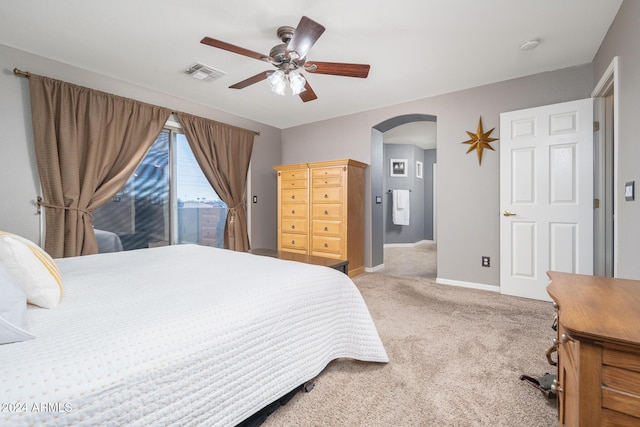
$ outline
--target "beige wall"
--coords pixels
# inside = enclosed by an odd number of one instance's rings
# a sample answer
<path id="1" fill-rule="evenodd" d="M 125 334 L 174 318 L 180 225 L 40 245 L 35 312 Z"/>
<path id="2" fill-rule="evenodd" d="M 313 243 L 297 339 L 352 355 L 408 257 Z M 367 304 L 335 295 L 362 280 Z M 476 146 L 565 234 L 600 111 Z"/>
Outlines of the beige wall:
<path id="1" fill-rule="evenodd" d="M 640 50 L 638 46 L 640 19 L 640 1 L 625 0 L 620 9 L 594 59 L 594 86 L 598 81 L 614 58 L 618 55 L 619 75 L 618 83 L 619 87 L 618 108 L 619 119 L 618 135 L 619 151 L 617 155 L 618 161 L 618 183 L 615 189 L 615 196 L 618 200 L 618 211 L 616 217 L 619 229 L 618 235 L 617 276 L 623 278 L 640 279 L 640 193 L 640 143 L 638 135 L 638 124 L 640 116 Z M 635 201 L 624 201 L 624 184 L 629 181 L 636 181 L 636 192 Z"/>
<path id="2" fill-rule="evenodd" d="M 593 85 L 592 66 L 588 65 L 534 75 L 448 94 L 283 130 L 282 135 L 282 163 L 292 163 L 350 157 L 367 163 L 371 162 L 371 128 L 382 121 L 404 114 L 427 114 L 437 116 L 437 164 L 438 176 L 437 205 L 438 277 L 441 281 L 462 282 L 499 287 L 499 159 L 500 141 L 493 143 L 496 152 L 486 150 L 480 167 L 475 153 L 465 154 L 467 147 L 460 143 L 468 138 L 465 131 L 475 131 L 480 116 L 486 130 L 496 127 L 492 136 L 499 137 L 499 114 L 503 112 L 585 98 L 589 98 Z M 366 267 L 375 267 L 383 261 L 374 259 L 369 249 Z M 481 268 L 481 258 L 484 254 L 491 257 L 491 268 Z M 371 194 L 366 199 L 367 219 L 372 217 Z M 365 245 L 371 245 L 372 235 L 368 228 Z M 382 209 L 381 205 L 374 205 L 373 209 Z"/>
<path id="3" fill-rule="evenodd" d="M 251 243 L 256 247 L 276 247 L 276 180 L 271 166 L 280 162 L 280 146 L 281 130 L 272 127 L 137 86 L 8 47 L 0 44 L 0 61 L 2 65 L 0 77 L 0 125 L 2 131 L 0 143 L 0 230 L 11 231 L 38 242 L 39 224 L 34 202 L 39 192 L 39 185 L 31 127 L 28 80 L 12 73 L 13 67 L 39 74 L 150 103 L 167 107 L 175 111 L 182 111 L 260 132 L 255 139 L 251 168 L 251 195 L 258 195 L 258 204 L 248 203 L 251 210 Z"/>

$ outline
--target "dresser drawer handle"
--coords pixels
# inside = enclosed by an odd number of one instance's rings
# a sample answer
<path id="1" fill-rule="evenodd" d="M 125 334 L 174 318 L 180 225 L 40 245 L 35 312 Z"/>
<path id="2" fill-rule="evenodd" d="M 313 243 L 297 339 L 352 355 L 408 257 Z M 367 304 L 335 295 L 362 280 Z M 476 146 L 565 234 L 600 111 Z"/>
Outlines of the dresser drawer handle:
<path id="1" fill-rule="evenodd" d="M 293 210 L 292 209 L 291 214 L 295 214 L 295 210 Z"/>
<path id="2" fill-rule="evenodd" d="M 550 388 L 555 393 L 563 393 L 563 388 L 558 384 L 557 380 L 554 380 Z"/>
<path id="3" fill-rule="evenodd" d="M 327 248 L 328 248 L 328 244 L 326 243 L 324 243 L 324 247 Z"/>
<path id="4" fill-rule="evenodd" d="M 291 195 L 291 199 L 295 199 L 295 195 Z"/>
<path id="5" fill-rule="evenodd" d="M 570 339 L 567 334 L 563 333 L 560 337 L 560 341 L 556 338 L 553 339 L 553 343 L 556 345 L 565 343 Z"/>
<path id="6" fill-rule="evenodd" d="M 328 194 L 324 194 L 324 198 L 327 199 L 328 198 Z"/>
<path id="7" fill-rule="evenodd" d="M 295 229 L 295 225 L 291 225 L 291 229 Z"/>
<path id="8" fill-rule="evenodd" d="M 325 215 L 328 215 L 328 211 L 326 209 L 324 212 Z"/>
<path id="9" fill-rule="evenodd" d="M 295 240 L 292 240 L 291 243 L 293 246 L 295 244 Z"/>
<path id="10" fill-rule="evenodd" d="M 328 227 L 325 226 L 324 229 L 324 231 L 328 231 Z"/>

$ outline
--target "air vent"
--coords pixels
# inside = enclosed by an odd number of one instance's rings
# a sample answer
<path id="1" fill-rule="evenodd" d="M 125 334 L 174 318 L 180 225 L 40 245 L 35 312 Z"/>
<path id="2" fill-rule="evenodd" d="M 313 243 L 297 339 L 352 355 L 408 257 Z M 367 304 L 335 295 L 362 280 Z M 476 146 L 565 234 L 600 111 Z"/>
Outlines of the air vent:
<path id="1" fill-rule="evenodd" d="M 222 71 L 198 62 L 195 64 L 188 68 L 185 72 L 188 75 L 196 79 L 204 81 L 212 81 L 222 77 L 227 74 Z"/>

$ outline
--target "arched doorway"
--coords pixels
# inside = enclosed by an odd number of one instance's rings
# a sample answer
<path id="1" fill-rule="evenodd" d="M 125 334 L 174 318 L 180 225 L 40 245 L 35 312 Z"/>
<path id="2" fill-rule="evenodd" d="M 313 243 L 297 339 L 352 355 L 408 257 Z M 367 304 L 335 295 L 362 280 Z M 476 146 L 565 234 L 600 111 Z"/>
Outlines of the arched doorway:
<path id="1" fill-rule="evenodd" d="M 371 199 L 372 203 L 371 230 L 371 267 L 370 271 L 376 271 L 384 268 L 385 219 L 385 208 L 388 204 L 388 189 L 384 188 L 385 180 L 385 164 L 384 133 L 400 126 L 415 122 L 437 122 L 436 116 L 424 114 L 408 114 L 391 118 L 380 123 L 372 127 L 371 148 L 371 164 L 370 168 L 371 178 Z"/>

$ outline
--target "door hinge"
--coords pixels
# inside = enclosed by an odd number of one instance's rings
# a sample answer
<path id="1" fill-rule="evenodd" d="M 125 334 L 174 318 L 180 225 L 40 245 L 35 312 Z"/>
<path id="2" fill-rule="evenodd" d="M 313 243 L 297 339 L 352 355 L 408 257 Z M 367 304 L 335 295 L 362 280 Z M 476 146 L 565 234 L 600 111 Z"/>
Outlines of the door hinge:
<path id="1" fill-rule="evenodd" d="M 595 200 L 594 198 L 594 209 L 598 209 L 600 206 L 600 200 L 596 198 Z"/>
<path id="2" fill-rule="evenodd" d="M 600 125 L 599 121 L 595 121 L 594 123 L 593 121 L 593 131 L 596 132 L 600 130 Z"/>

